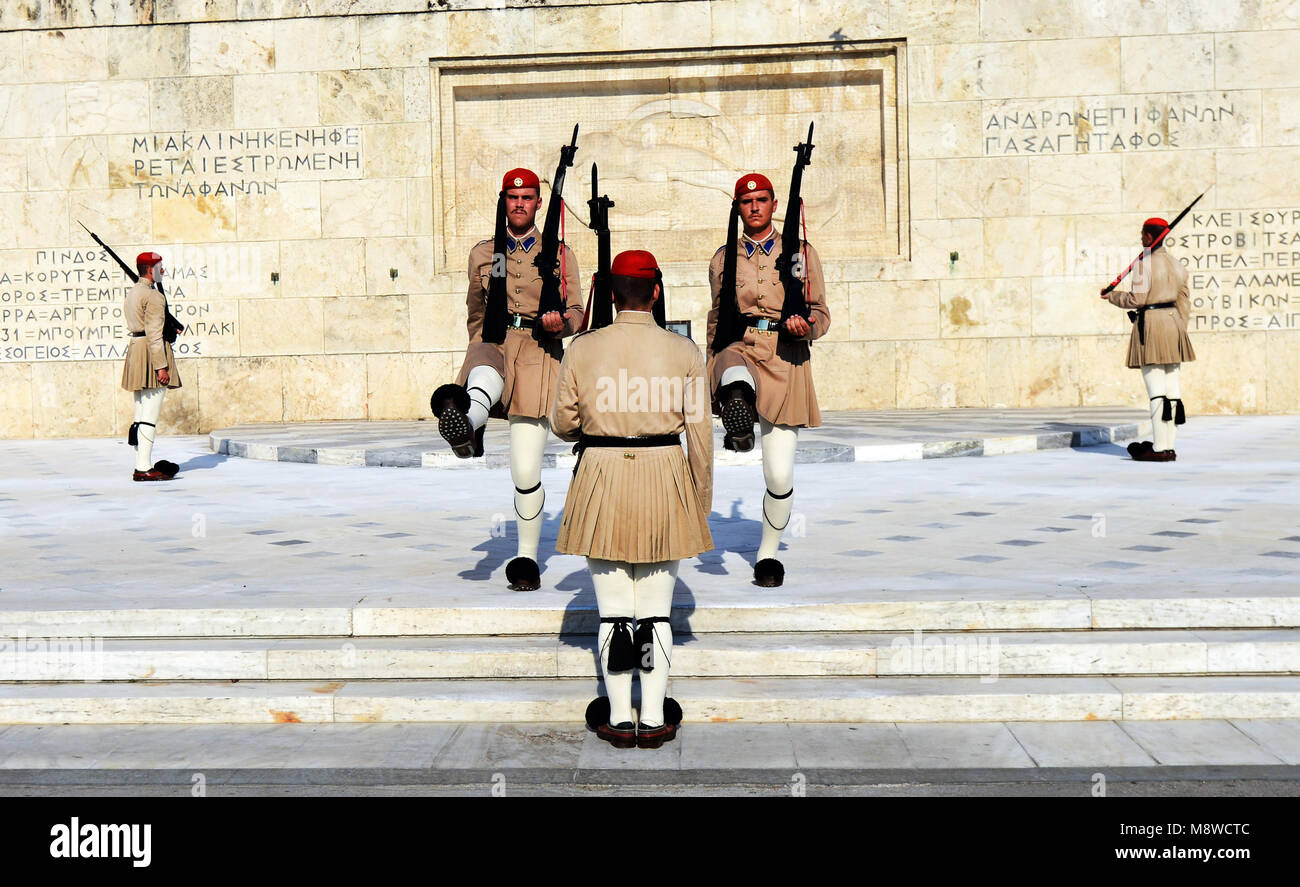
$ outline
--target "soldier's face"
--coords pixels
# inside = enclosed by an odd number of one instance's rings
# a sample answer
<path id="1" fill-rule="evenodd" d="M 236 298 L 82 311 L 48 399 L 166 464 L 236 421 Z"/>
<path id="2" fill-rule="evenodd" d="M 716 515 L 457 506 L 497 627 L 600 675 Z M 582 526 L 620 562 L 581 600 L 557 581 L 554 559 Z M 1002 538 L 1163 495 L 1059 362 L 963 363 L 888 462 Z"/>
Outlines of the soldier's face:
<path id="1" fill-rule="evenodd" d="M 742 195 L 739 201 L 740 215 L 747 234 L 754 235 L 764 233 L 770 225 L 777 203 L 770 191 L 764 190 Z"/>
<path id="2" fill-rule="evenodd" d="M 533 225 L 538 211 L 542 205 L 542 201 L 537 190 L 532 188 L 512 188 L 505 191 L 507 220 L 510 227 L 519 233 L 523 233 Z"/>
<path id="3" fill-rule="evenodd" d="M 1141 234 L 1141 242 L 1144 248 L 1150 248 L 1155 241 L 1155 235 L 1144 229 Z"/>

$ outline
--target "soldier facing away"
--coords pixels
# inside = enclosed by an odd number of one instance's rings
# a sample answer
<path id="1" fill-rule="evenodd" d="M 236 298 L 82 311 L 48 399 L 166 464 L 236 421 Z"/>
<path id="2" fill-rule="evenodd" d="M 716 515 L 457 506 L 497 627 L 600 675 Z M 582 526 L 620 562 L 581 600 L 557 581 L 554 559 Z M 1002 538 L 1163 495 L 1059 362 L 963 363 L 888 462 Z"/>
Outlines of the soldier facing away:
<path id="1" fill-rule="evenodd" d="M 675 737 L 681 717 L 680 707 L 666 695 L 674 640 L 669 619 L 679 560 L 713 549 L 707 518 L 712 506 L 712 431 L 703 358 L 691 340 L 659 328 L 651 311 L 662 294 L 655 257 L 646 250 L 620 252 L 611 265 L 613 299 L 618 312 L 612 324 L 576 337 L 562 362 L 550 426 L 562 440 L 578 440 L 580 457 L 566 501 L 556 550 L 586 556 L 600 612 L 598 647 L 607 693 L 588 708 L 588 723 L 601 738 L 618 747 L 656 748 Z M 639 669 L 641 688 L 640 718 L 633 722 L 631 691 L 633 671 Z M 678 437 L 686 431 L 688 455 L 684 455 Z"/>
<path id="2" fill-rule="evenodd" d="M 180 469 L 176 463 L 165 460 L 151 463 L 157 425 L 167 389 L 182 387 L 171 344 L 164 337 L 167 309 L 166 297 L 154 286 L 164 273 L 161 255 L 145 251 L 137 256 L 136 265 L 139 278 L 127 293 L 123 309 L 123 317 L 130 341 L 124 360 L 121 388 L 134 392 L 134 419 L 128 434 L 128 442 L 135 450 L 134 481 L 163 481 L 173 479 Z"/>
<path id="3" fill-rule="evenodd" d="M 535 262 L 543 243 L 534 221 L 543 203 L 537 174 L 521 167 L 505 173 L 498 208 L 498 237 L 477 243 L 469 255 L 467 306 L 468 349 L 456 383 L 441 386 L 432 395 L 431 408 L 438 417 L 439 431 L 459 458 L 483 456 L 483 433 L 489 414 L 507 417 L 510 430 L 510 464 L 517 521 L 517 555 L 507 566 L 507 578 L 513 590 L 534 590 L 540 587 L 540 570 L 537 561 L 545 498 L 541 483 L 541 468 L 548 435 L 547 417 L 562 356 L 561 340 L 576 333 L 583 319 L 577 259 L 567 245 L 560 244 L 560 275 L 564 311 L 538 312 L 544 283 Z M 505 330 L 499 342 L 491 332 L 489 295 L 494 276 L 504 294 Z"/>
<path id="4" fill-rule="evenodd" d="M 1187 270 L 1169 254 L 1162 236 L 1170 226 L 1164 219 L 1152 217 L 1144 222 L 1141 235 L 1144 252 L 1134 268 L 1131 291 L 1103 291 L 1101 296 L 1117 306 L 1128 310 L 1132 328 L 1126 362 L 1127 367 L 1140 369 L 1148 395 L 1154 441 L 1134 442 L 1127 447 L 1134 461 L 1163 462 L 1177 460 L 1174 445 L 1177 425 L 1186 423 L 1179 379 L 1180 364 L 1196 358 L 1187 331 L 1190 306 Z"/>

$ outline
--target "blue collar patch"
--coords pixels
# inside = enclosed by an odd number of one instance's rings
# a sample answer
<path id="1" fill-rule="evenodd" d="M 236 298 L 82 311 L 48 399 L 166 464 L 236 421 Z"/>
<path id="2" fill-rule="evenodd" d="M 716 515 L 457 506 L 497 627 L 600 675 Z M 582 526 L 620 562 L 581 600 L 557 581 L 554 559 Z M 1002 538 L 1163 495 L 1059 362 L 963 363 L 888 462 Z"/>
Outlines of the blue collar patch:
<path id="1" fill-rule="evenodd" d="M 516 240 L 507 233 L 506 237 L 508 249 L 512 253 L 515 251 L 517 246 L 521 246 L 525 253 L 529 252 L 534 244 L 537 242 L 537 237 L 533 235 L 529 235 L 521 240 Z"/>
<path id="2" fill-rule="evenodd" d="M 763 243 L 757 243 L 748 239 L 743 239 L 742 241 L 748 257 L 752 257 L 756 249 L 761 249 L 765 256 L 770 254 L 775 242 L 775 234 Z"/>

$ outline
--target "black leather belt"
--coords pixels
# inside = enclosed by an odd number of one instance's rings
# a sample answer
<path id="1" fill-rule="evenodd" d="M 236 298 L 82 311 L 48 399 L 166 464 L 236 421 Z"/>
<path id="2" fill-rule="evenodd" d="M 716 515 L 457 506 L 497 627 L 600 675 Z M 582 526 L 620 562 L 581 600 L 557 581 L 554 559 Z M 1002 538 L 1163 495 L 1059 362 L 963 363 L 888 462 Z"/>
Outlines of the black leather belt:
<path id="1" fill-rule="evenodd" d="M 611 448 L 641 448 L 675 446 L 680 447 L 680 435 L 671 434 L 631 437 L 597 436 L 582 434 L 572 450 L 579 457 L 574 467 L 575 475 L 584 452 L 588 447 Z"/>
<path id="2" fill-rule="evenodd" d="M 143 331 L 138 332 L 130 332 L 128 336 L 135 337 L 144 337 L 147 333 Z"/>
<path id="3" fill-rule="evenodd" d="M 512 313 L 509 313 L 508 317 L 507 328 L 533 330 L 536 324 L 536 320 Z"/>
<path id="4" fill-rule="evenodd" d="M 1177 307 L 1177 301 L 1169 302 L 1157 303 L 1141 306 L 1133 310 L 1128 311 L 1128 318 L 1137 324 L 1139 335 L 1140 344 L 1145 347 L 1145 314 L 1148 310 L 1173 307 Z"/>

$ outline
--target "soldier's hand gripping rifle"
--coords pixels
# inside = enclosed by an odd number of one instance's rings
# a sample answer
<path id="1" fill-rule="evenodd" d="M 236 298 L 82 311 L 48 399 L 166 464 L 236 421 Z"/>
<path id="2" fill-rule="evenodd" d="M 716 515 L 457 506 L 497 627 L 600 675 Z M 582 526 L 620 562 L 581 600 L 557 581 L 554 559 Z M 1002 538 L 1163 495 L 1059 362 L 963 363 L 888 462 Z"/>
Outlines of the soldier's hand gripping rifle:
<path id="1" fill-rule="evenodd" d="M 797 316 L 807 320 L 809 316 L 805 290 L 808 275 L 800 227 L 802 208 L 801 187 L 804 168 L 810 164 L 813 145 L 812 139 L 814 123 L 810 122 L 807 141 L 794 147 L 797 156 L 791 178 L 789 196 L 783 228 L 781 253 L 775 262 L 784 290 L 784 297 L 779 335 L 786 338 L 800 338 L 791 336 L 785 325 L 787 320 Z"/>
<path id="2" fill-rule="evenodd" d="M 567 168 L 572 165 L 577 149 L 577 138 L 579 125 L 575 123 L 571 143 L 561 148 L 561 155 L 551 187 L 551 202 L 548 208 L 542 239 L 542 246 L 535 261 L 542 283 L 534 335 L 539 337 L 547 334 L 541 324 L 541 318 L 552 311 L 563 314 L 566 309 L 562 288 L 563 282 L 557 272 L 560 265 L 560 251 L 563 246 L 560 240 L 560 226 L 564 209 L 563 186 Z"/>
<path id="3" fill-rule="evenodd" d="M 1155 239 L 1150 247 L 1146 247 L 1140 255 L 1136 258 L 1109 284 L 1100 293 L 1104 297 L 1114 290 L 1141 260 L 1162 244 L 1167 234 L 1182 220 L 1207 192 L 1201 192 L 1188 206 L 1184 208 L 1166 228 Z"/>
<path id="4" fill-rule="evenodd" d="M 79 221 L 77 222 L 99 246 L 105 250 L 118 264 L 133 284 L 139 281 L 139 274 L 132 269 L 121 257 L 98 236 Z M 187 327 L 181 323 L 171 314 L 169 307 L 165 307 L 163 338 L 167 343 L 174 343 L 179 333 L 183 333 Z M 161 281 L 155 280 L 154 285 L 158 292 L 166 296 L 162 286 Z"/>
<path id="5" fill-rule="evenodd" d="M 592 163 L 592 197 L 588 202 L 590 213 L 590 228 L 596 233 L 598 241 L 598 267 L 592 282 L 592 290 L 583 327 L 593 330 L 599 329 L 611 323 L 613 318 L 611 268 L 611 253 L 609 219 L 609 210 L 616 204 L 605 195 L 599 195 L 597 165 Z"/>

